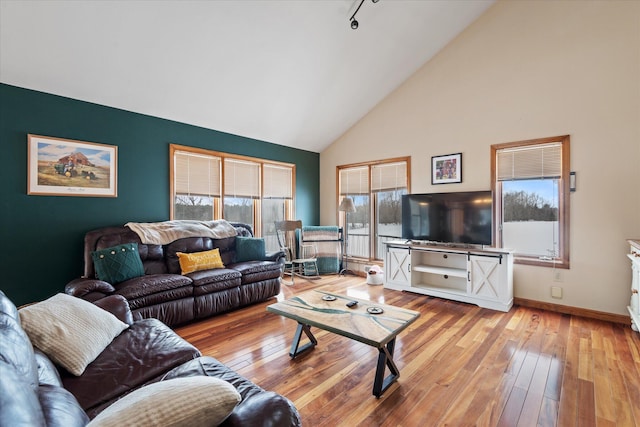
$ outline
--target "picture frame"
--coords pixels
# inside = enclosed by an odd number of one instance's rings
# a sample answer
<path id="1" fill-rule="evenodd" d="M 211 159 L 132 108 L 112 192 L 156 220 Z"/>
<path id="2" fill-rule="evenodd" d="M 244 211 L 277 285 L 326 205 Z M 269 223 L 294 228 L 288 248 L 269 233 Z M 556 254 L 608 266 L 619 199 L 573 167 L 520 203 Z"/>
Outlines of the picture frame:
<path id="1" fill-rule="evenodd" d="M 431 173 L 432 177 L 431 182 L 433 184 L 439 184 L 462 183 L 462 153 L 454 153 L 456 154 L 451 154 L 436 156 L 432 157 Z"/>
<path id="2" fill-rule="evenodd" d="M 107 197 L 117 197 L 117 146 L 38 135 L 28 134 L 28 167 L 27 194 L 32 195 Z"/>

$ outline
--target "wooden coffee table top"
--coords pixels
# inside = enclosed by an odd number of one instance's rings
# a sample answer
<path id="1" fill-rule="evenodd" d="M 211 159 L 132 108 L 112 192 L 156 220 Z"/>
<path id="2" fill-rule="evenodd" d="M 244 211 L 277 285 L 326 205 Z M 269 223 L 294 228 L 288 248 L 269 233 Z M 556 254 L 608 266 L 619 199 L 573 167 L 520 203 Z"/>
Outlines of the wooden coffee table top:
<path id="1" fill-rule="evenodd" d="M 302 323 L 332 332 L 378 348 L 384 346 L 420 316 L 418 312 L 384 304 L 380 304 L 344 295 L 317 290 L 313 290 L 267 306 L 267 311 L 275 313 Z M 379 314 L 372 314 L 367 311 L 368 308 L 376 308 L 384 310 Z M 358 301 L 357 306 L 350 308 L 346 307 L 346 303 L 353 300 Z M 333 301 L 322 300 L 326 296 L 336 297 Z"/>

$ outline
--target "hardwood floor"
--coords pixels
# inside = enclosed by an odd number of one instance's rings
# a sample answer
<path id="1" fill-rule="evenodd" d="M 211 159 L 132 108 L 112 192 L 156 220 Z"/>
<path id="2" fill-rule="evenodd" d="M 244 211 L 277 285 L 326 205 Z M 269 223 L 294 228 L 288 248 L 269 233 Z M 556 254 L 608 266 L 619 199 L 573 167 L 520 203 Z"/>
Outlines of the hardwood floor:
<path id="1" fill-rule="evenodd" d="M 265 311 L 274 299 L 230 313 L 178 328 L 177 332 L 207 355 L 215 357 L 262 387 L 281 393 L 293 401 L 300 412 L 304 426 L 580 426 L 640 426 L 640 335 L 624 325 L 517 306 L 507 313 L 489 310 L 466 304 L 370 286 L 360 277 L 327 276 L 315 281 L 297 279 L 294 287 L 284 286 L 278 299 L 288 298 L 302 291 L 318 288 L 419 311 L 421 317 L 398 336 L 394 358 L 400 370 L 400 379 L 377 400 L 371 393 L 378 351 L 374 348 L 331 333 L 312 328 L 319 343 L 313 350 L 293 360 L 287 355 L 297 322 Z"/>

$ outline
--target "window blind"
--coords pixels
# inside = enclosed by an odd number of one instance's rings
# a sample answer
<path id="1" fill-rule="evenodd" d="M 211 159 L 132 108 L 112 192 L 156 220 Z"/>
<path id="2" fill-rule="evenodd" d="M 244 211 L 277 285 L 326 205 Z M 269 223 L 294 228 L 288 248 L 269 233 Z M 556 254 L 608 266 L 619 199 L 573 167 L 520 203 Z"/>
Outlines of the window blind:
<path id="1" fill-rule="evenodd" d="M 263 198 L 277 198 L 292 199 L 293 192 L 292 189 L 292 168 L 290 167 L 267 164 L 263 164 L 263 180 L 264 184 L 263 193 Z"/>
<path id="2" fill-rule="evenodd" d="M 367 165 L 362 167 L 357 167 L 340 170 L 340 195 L 369 195 L 369 169 Z"/>
<path id="3" fill-rule="evenodd" d="M 511 180 L 560 178 L 562 173 L 562 143 L 552 143 L 550 144 L 501 149 L 496 151 L 497 160 L 497 180 L 502 181 Z"/>
<path id="4" fill-rule="evenodd" d="M 406 162 L 397 162 L 387 164 L 373 165 L 371 176 L 372 181 L 371 190 L 374 191 L 386 191 L 407 188 L 407 166 Z"/>
<path id="5" fill-rule="evenodd" d="M 237 197 L 260 198 L 260 163 L 234 159 L 224 159 L 224 192 L 226 197 Z"/>
<path id="6" fill-rule="evenodd" d="M 221 159 L 217 157 L 177 151 L 174 156 L 174 178 L 175 194 L 195 195 L 213 197 L 219 197 L 221 193 L 221 176 L 220 171 Z"/>

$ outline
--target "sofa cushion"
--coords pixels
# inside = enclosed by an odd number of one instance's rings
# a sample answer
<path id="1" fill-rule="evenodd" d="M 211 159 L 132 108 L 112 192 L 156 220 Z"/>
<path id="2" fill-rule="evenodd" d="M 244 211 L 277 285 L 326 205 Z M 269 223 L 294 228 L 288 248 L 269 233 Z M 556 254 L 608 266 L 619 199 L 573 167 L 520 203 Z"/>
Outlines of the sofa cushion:
<path id="1" fill-rule="evenodd" d="M 44 416 L 46 427 L 53 427 L 57 426 L 62 427 L 86 426 L 89 421 L 89 417 L 82 409 L 73 395 L 61 386 L 47 385 L 41 385 L 38 390 L 38 396 Z"/>
<path id="2" fill-rule="evenodd" d="M 210 250 L 192 253 L 187 253 L 177 252 L 176 255 L 178 256 L 181 269 L 181 274 L 183 275 L 197 271 L 222 268 L 225 267 L 220 257 L 219 248 Z"/>
<path id="3" fill-rule="evenodd" d="M 121 283 L 115 286 L 115 293 L 124 297 L 129 301 L 155 294 L 161 293 L 165 291 L 173 291 L 186 286 L 191 286 L 192 280 L 185 276 L 177 274 L 151 274 L 134 278 Z"/>
<path id="4" fill-rule="evenodd" d="M 229 267 L 240 272 L 242 279 L 241 283 L 244 284 L 257 282 L 269 279 L 278 278 L 281 276 L 281 270 L 279 264 L 269 261 L 249 261 L 230 265 Z"/>
<path id="5" fill-rule="evenodd" d="M 92 257 L 97 277 L 102 280 L 112 284 L 116 284 L 132 278 L 141 276 L 145 274 L 144 267 L 138 251 L 138 245 L 135 243 L 127 243 L 95 251 L 92 253 Z"/>
<path id="6" fill-rule="evenodd" d="M 111 401 L 159 376 L 176 366 L 201 355 L 198 350 L 157 319 L 146 319 L 137 321 L 115 339 L 87 368 L 81 378 L 61 372 L 64 387 L 75 396 L 83 409 L 88 412 L 90 408 Z"/>
<path id="7" fill-rule="evenodd" d="M 300 426 L 301 422 L 298 411 L 290 400 L 283 396 L 270 391 L 266 391 L 248 379 L 242 376 L 213 357 L 203 356 L 186 363 L 167 373 L 164 380 L 189 376 L 207 376 L 219 378 L 233 385 L 242 398 L 241 402 L 234 408 L 231 414 L 222 425 L 227 426 L 259 426 L 263 425 L 280 426 Z"/>
<path id="8" fill-rule="evenodd" d="M 240 400 L 240 396 L 232 385 L 222 380 L 212 377 L 199 376 L 193 377 L 177 378 L 148 385 L 137 390 L 111 405 L 89 423 L 88 427 L 120 427 L 125 419 L 127 424 L 145 426 L 158 426 L 181 425 L 193 427 L 205 427 L 216 426 L 226 419 Z"/>
<path id="9" fill-rule="evenodd" d="M 239 262 L 261 260 L 265 258 L 265 239 L 259 238 L 236 236 L 236 261 Z"/>
<path id="10" fill-rule="evenodd" d="M 194 295 L 199 295 L 202 289 L 197 289 L 207 285 L 207 292 L 214 292 L 235 287 L 240 286 L 241 282 L 241 273 L 234 269 L 222 268 L 224 269 L 217 269 L 194 272 L 187 275 L 193 281 L 194 291 Z"/>
<path id="11" fill-rule="evenodd" d="M 33 345 L 40 349 L 54 361 L 75 375 L 81 375 L 88 364 L 92 362 L 111 342 L 118 335 L 129 326 L 110 313 L 84 300 L 60 293 L 44 301 L 21 308 L 19 312 L 22 326 L 29 337 Z"/>

